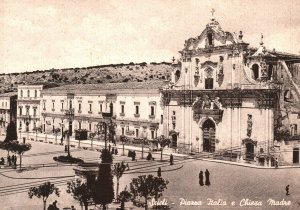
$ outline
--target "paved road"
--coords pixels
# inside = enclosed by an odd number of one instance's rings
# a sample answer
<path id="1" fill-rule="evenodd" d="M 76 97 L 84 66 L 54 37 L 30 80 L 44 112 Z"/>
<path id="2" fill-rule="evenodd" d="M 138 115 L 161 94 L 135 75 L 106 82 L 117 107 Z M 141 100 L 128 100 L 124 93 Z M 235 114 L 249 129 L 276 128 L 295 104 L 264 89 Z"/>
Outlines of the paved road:
<path id="1" fill-rule="evenodd" d="M 158 167 L 162 167 L 162 176 L 166 178 L 170 183 L 161 200 L 165 199 L 167 203 L 175 209 L 199 209 L 200 206 L 179 205 L 185 201 L 198 201 L 193 204 L 202 204 L 200 209 L 295 209 L 300 206 L 297 201 L 300 203 L 300 185 L 299 181 L 300 173 L 300 169 L 295 168 L 291 169 L 269 170 L 248 168 L 198 160 L 185 159 L 178 157 L 175 158 L 175 165 L 169 166 L 168 162 L 149 161 L 138 159 L 138 162 L 131 162 L 127 156 L 115 156 L 114 163 L 123 160 L 128 162 L 130 166 L 130 170 L 121 179 L 120 190 L 130 183 L 131 179 L 141 174 L 146 174 L 151 173 L 155 175 Z M 61 197 L 58 198 L 54 196 L 49 197 L 49 203 L 56 199 L 60 208 L 67 206 L 73 205 L 80 210 L 79 204 L 66 192 L 66 182 L 74 177 L 73 166 L 53 166 L 51 167 L 32 167 L 30 170 L 19 173 L 11 169 L 0 169 L 0 202 L 3 208 L 0 209 L 25 209 L 24 205 L 29 209 L 41 209 L 42 205 L 42 201 L 36 198 L 28 199 L 27 192 L 30 187 L 43 183 L 45 180 L 49 180 L 57 185 L 61 191 Z M 52 157 L 64 154 L 62 146 L 36 142 L 31 142 L 33 146 L 31 150 L 26 153 L 23 159 L 24 165 L 45 164 L 55 163 Z M 72 149 L 71 152 L 75 157 L 80 157 L 88 161 L 99 161 L 99 153 L 94 151 Z M 199 171 L 207 169 L 210 171 L 211 186 L 200 186 L 198 182 L 198 177 Z M 291 201 L 291 206 L 287 207 L 277 206 L 267 206 L 267 200 L 269 199 Z M 261 202 L 263 206 L 239 206 L 242 199 Z M 227 206 L 213 206 L 207 205 L 209 198 L 224 204 L 226 202 Z M 290 196 L 285 196 L 285 185 L 290 184 Z M 6 151 L 0 150 L 0 156 L 6 156 Z M 153 156 L 159 160 L 159 153 Z M 230 205 L 235 200 L 235 206 Z"/>

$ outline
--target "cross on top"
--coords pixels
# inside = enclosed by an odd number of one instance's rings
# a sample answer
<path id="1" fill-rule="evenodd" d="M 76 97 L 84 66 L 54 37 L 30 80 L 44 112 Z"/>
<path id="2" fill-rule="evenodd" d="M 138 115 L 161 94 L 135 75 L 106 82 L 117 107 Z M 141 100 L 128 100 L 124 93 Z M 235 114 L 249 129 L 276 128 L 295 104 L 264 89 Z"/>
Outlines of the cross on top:
<path id="1" fill-rule="evenodd" d="M 214 15 L 215 9 L 213 8 L 212 8 L 211 12 L 212 14 L 212 18 Z"/>

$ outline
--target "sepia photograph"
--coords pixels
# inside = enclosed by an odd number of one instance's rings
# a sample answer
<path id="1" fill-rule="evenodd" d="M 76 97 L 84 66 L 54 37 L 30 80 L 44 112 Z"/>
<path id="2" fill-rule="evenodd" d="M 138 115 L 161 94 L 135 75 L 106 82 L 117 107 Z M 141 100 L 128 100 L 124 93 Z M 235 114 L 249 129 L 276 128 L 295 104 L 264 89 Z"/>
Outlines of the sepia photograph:
<path id="1" fill-rule="evenodd" d="M 0 0 L 0 210 L 191 210 L 195 209 L 212 210 L 291 210 L 300 209 L 300 9 L 300 0 L 30 0 Z"/>

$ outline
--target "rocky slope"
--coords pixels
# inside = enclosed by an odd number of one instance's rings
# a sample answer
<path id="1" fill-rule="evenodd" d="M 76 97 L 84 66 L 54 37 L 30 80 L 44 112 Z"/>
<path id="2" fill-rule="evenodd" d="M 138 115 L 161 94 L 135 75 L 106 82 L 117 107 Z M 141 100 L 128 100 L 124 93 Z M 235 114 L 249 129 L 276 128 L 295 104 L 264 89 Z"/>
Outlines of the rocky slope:
<path id="1" fill-rule="evenodd" d="M 171 71 L 171 67 L 170 63 L 163 62 L 161 63 L 143 63 L 115 64 L 98 66 L 94 66 L 82 68 L 58 69 L 54 69 L 42 71 L 26 72 L 22 73 L 0 74 L 0 90 L 2 93 L 16 90 L 18 85 L 27 84 L 42 84 L 46 86 L 59 86 L 67 84 L 92 84 L 96 83 L 119 82 L 124 82 L 137 81 L 139 82 L 155 80 L 165 80 L 169 78 Z"/>

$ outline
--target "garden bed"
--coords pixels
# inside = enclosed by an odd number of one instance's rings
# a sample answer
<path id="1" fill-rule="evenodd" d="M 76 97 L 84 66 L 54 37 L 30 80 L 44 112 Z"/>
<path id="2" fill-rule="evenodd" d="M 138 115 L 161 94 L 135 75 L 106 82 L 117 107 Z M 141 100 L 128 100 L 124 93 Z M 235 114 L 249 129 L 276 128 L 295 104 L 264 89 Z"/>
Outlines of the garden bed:
<path id="1" fill-rule="evenodd" d="M 56 161 L 64 163 L 83 163 L 84 161 L 82 159 L 73 157 L 71 156 L 60 156 L 56 157 L 53 157 L 53 160 Z"/>

